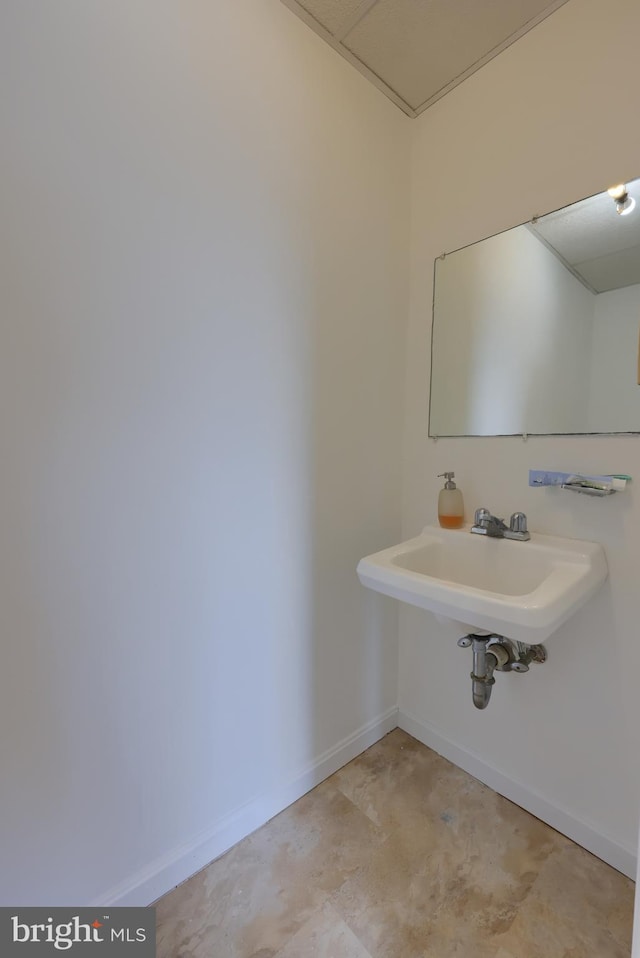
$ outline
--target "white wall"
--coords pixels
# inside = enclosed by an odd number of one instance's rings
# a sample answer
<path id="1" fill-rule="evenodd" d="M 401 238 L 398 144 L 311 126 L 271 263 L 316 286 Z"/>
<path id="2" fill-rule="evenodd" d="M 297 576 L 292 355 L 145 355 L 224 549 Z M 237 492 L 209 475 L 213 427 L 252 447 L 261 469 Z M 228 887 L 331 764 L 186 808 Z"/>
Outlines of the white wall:
<path id="1" fill-rule="evenodd" d="M 593 352 L 591 366 L 589 396 L 589 431 L 626 430 L 640 430 L 640 387 L 638 383 L 638 342 L 640 323 L 640 285 L 633 285 L 594 296 Z"/>
<path id="2" fill-rule="evenodd" d="M 0 93 L 3 158 L 0 194 L 2 345 L 0 352 L 0 440 L 3 462 L 0 502 L 0 604 L 3 626 L 0 708 L 2 759 L 0 902 L 6 904 L 146 903 L 210 859 L 395 722 L 397 648 L 396 604 L 361 590 L 355 571 L 357 559 L 399 536 L 404 327 L 407 313 L 409 121 L 276 0 L 240 4 L 235 0 L 60 0 L 4 3 L 0 15 L 0 58 L 6 78 Z"/>
<path id="3" fill-rule="evenodd" d="M 611 579 L 602 592 L 549 642 L 550 663 L 526 676 L 500 676 L 487 713 L 471 708 L 468 660 L 427 613 L 401 610 L 400 706 L 411 730 L 562 814 L 625 864 L 635 852 L 639 784 L 633 754 L 640 649 L 636 641 L 640 503 L 634 490 L 602 502 L 526 487 L 529 467 L 640 473 L 640 447 L 636 438 L 427 440 L 431 267 L 435 256 L 636 175 L 640 144 L 634 116 L 640 10 L 632 0 L 572 0 L 412 124 L 279 3 L 61 0 L 4 5 L 0 14 L 0 56 L 11 82 L 1 86 L 0 271 L 3 334 L 0 355 L 0 437 L 3 453 L 0 542 L 3 660 L 0 676 L 2 904 L 144 903 L 190 873 L 394 721 L 396 604 L 361 589 L 355 575 L 356 560 L 400 535 L 399 487 L 404 466 L 403 534 L 412 534 L 435 517 L 439 472 L 454 467 L 470 511 L 481 503 L 501 513 L 524 508 L 534 529 L 600 540 L 607 550 Z M 409 137 L 414 137 L 409 334 L 405 349 Z M 464 215 L 451 216 L 450 195 L 456 195 Z M 404 453 L 400 447 L 405 359 Z"/>
<path id="4" fill-rule="evenodd" d="M 562 264 L 525 225 L 488 238 L 436 261 L 433 350 L 430 433 L 436 436 L 511 434 L 515 433 L 578 432 L 585 430 L 588 393 L 591 369 L 591 337 L 595 297 Z"/>
<path id="5" fill-rule="evenodd" d="M 627 120 L 637 112 L 637 38 L 640 33 L 640 6 L 633 0 L 572 0 L 414 121 L 411 305 L 408 337 L 403 532 L 407 538 L 435 519 L 439 473 L 452 468 L 465 496 L 467 516 L 480 504 L 503 516 L 522 508 L 536 531 L 601 541 L 606 549 L 611 577 L 601 592 L 548 642 L 549 662 L 525 676 L 499 676 L 487 712 L 472 708 L 468 656 L 429 614 L 403 607 L 400 622 L 400 705 L 402 721 L 416 733 L 541 810 L 597 845 L 629 871 L 636 848 L 640 786 L 635 746 L 640 712 L 637 679 L 640 669 L 637 596 L 640 559 L 640 495 L 636 486 L 605 501 L 528 487 L 528 468 L 629 473 L 640 483 L 640 441 L 637 437 L 518 438 L 427 439 L 432 260 L 444 250 L 451 250 L 638 175 L 640 128 Z M 452 216 L 451 195 L 458 207 Z"/>

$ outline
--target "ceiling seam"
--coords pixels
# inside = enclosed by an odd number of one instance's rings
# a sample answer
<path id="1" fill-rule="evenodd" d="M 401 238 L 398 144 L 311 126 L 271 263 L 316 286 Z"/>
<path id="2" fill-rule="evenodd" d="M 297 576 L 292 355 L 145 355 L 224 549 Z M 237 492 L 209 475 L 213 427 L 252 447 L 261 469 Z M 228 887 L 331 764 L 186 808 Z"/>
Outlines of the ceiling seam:
<path id="1" fill-rule="evenodd" d="M 310 13 L 295 0 L 280 0 L 283 4 L 354 67 L 362 75 L 371 82 L 404 113 L 411 118 L 417 118 L 417 112 L 379 76 L 345 46 Z"/>
<path id="2" fill-rule="evenodd" d="M 335 34 L 336 39 L 341 43 L 355 27 L 372 9 L 380 0 L 363 0 L 347 20 L 342 24 L 340 28 Z"/>

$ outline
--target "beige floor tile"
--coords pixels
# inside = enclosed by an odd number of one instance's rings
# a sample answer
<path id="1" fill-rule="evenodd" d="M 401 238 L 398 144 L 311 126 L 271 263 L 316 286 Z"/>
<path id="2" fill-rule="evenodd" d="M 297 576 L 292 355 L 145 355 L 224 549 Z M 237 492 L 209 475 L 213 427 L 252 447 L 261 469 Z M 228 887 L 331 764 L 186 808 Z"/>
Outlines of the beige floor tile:
<path id="1" fill-rule="evenodd" d="M 321 907 L 327 896 L 361 865 L 364 856 L 382 840 L 379 830 L 332 785 L 326 781 L 212 864 L 157 903 L 158 941 L 158 958 L 271 958 Z"/>
<path id="2" fill-rule="evenodd" d="M 458 770 L 451 764 L 401 730 L 396 729 L 332 776 L 331 781 L 377 825 L 388 828 L 398 824 L 405 826 L 407 812 L 415 816 L 433 804 L 433 790 L 438 787 L 440 778 Z"/>
<path id="3" fill-rule="evenodd" d="M 332 777 L 340 789 L 389 835 L 387 839 L 335 893 L 331 900 L 374 957 L 390 954 L 403 941 L 397 957 L 477 954 L 495 955 L 495 937 L 510 927 L 547 857 L 567 839 L 398 730 Z"/>
<path id="4" fill-rule="evenodd" d="M 301 928 L 277 954 L 276 958 L 370 958 L 369 954 L 361 943 L 331 906 L 327 904 Z"/>
<path id="5" fill-rule="evenodd" d="M 491 881 L 494 874 L 500 882 L 507 874 L 533 880 L 541 864 L 554 848 L 567 840 L 559 834 L 400 730 L 396 730 L 337 773 L 330 780 L 374 822 L 385 831 L 408 843 L 416 854 L 435 846 L 442 852 L 450 851 L 466 872 L 476 867 L 484 871 L 483 882 Z"/>
<path id="6" fill-rule="evenodd" d="M 330 898 L 332 904 L 374 958 L 439 958 L 470 953 L 476 958 L 493 955 L 497 949 L 495 942 L 496 930 L 509 927 L 528 888 L 506 883 L 501 887 L 492 879 L 492 891 L 482 887 L 482 871 L 475 867 L 469 874 L 451 857 L 436 850 L 425 858 L 412 856 L 405 842 L 398 843 L 392 835 L 384 845 L 376 848 L 368 863 L 343 883 Z M 490 866 L 485 873 L 490 877 Z"/>
<path id="7" fill-rule="evenodd" d="M 535 958 L 630 958 L 633 913 L 634 883 L 577 845 L 566 841 L 563 847 L 555 851 L 546 862 L 512 925 L 499 942 L 508 955 L 520 958 L 534 953 L 530 946 L 535 941 Z"/>
<path id="8" fill-rule="evenodd" d="M 629 958 L 633 906 L 633 883 L 398 729 L 158 903 L 158 958 Z"/>

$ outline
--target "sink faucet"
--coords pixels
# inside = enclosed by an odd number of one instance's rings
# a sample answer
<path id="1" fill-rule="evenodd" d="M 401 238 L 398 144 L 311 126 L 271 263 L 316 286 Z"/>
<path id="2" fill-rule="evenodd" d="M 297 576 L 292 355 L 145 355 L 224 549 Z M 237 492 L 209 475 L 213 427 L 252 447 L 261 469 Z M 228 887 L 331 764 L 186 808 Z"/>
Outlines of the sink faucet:
<path id="1" fill-rule="evenodd" d="M 485 508 L 481 507 L 475 511 L 474 523 L 471 529 L 472 533 L 498 538 L 505 538 L 523 541 L 530 540 L 530 535 L 527 528 L 527 519 L 525 514 L 520 511 L 511 515 L 509 526 L 505 524 L 504 520 L 493 515 Z"/>

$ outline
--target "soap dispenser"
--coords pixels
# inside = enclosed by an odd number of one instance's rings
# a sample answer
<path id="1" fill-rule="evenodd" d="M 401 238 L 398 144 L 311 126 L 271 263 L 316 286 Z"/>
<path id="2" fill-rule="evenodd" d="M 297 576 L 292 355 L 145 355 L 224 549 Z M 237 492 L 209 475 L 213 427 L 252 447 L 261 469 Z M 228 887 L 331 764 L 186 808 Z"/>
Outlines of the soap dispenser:
<path id="1" fill-rule="evenodd" d="M 464 507 L 463 498 L 461 490 L 457 488 L 454 480 L 454 472 L 446 472 L 438 476 L 446 479 L 444 487 L 439 493 L 438 502 L 438 518 L 441 527 L 451 529 L 461 528 L 464 523 Z"/>

